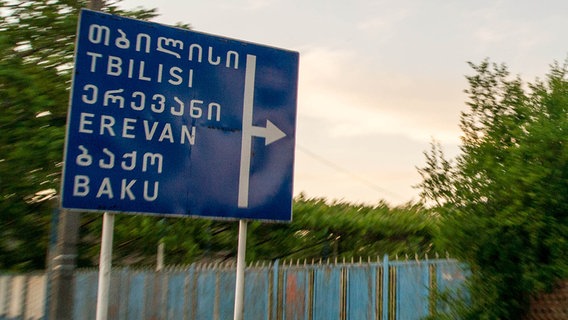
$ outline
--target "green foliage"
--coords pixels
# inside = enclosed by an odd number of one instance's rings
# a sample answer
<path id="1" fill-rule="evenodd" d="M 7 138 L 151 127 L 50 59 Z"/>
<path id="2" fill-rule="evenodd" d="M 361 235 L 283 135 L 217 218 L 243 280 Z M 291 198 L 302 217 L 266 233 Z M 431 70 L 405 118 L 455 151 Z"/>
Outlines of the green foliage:
<path id="1" fill-rule="evenodd" d="M 0 122 L 0 269 L 27 270 L 44 268 L 49 225 L 60 187 L 60 175 L 76 28 L 79 9 L 85 5 L 86 1 L 43 0 L 25 1 L 0 1 L 0 107 L 3 113 Z M 412 205 L 392 208 L 384 203 L 368 206 L 299 197 L 294 204 L 294 221 L 288 224 L 274 224 L 255 222 L 249 224 L 247 260 L 345 258 L 374 256 L 386 254 L 425 254 L 429 252 L 436 227 L 422 206 Z M 115 265 L 155 265 L 156 248 L 159 241 L 166 244 L 166 264 L 176 264 L 227 260 L 236 257 L 238 223 L 197 219 L 165 219 L 161 217 L 118 215 L 115 223 L 113 252 Z M 100 214 L 82 214 L 78 266 L 92 266 L 98 263 L 102 219 Z M 143 10 L 120 12 L 115 3 L 104 8 L 108 12 L 145 19 L 155 16 L 154 10 Z"/>
<path id="2" fill-rule="evenodd" d="M 353 257 L 374 257 L 386 254 L 396 255 L 411 254 L 427 254 L 431 249 L 432 239 L 436 229 L 433 221 L 421 206 L 409 204 L 401 207 L 392 208 L 382 202 L 374 206 L 352 204 L 339 202 L 328 203 L 323 199 L 307 199 L 301 196 L 295 200 L 293 221 L 289 226 L 263 224 L 258 227 L 266 230 L 267 241 L 260 247 L 255 249 L 259 254 L 269 259 L 280 258 L 293 259 L 344 258 L 349 259 Z M 288 232 L 281 233 L 279 237 L 274 237 L 280 229 Z M 276 233 L 272 233 L 272 228 L 276 229 Z M 249 235 L 254 239 L 257 235 Z M 279 251 L 273 251 L 275 246 Z M 273 253 L 267 255 L 264 251 Z"/>
<path id="3" fill-rule="evenodd" d="M 296 260 L 343 259 L 377 257 L 385 254 L 394 255 L 425 255 L 433 252 L 432 243 L 436 229 L 435 222 L 421 206 L 408 204 L 404 206 L 391 208 L 383 202 L 375 206 L 359 205 L 341 202 L 329 202 L 324 199 L 308 199 L 301 196 L 294 200 L 293 212 L 294 216 L 292 223 L 270 223 L 254 221 L 249 223 L 247 241 L 247 261 L 270 261 L 276 259 Z M 165 242 L 165 264 L 188 264 L 194 262 L 221 262 L 235 259 L 237 254 L 238 223 L 234 221 L 222 221 L 187 218 L 167 218 L 140 216 L 118 215 L 115 222 L 114 259 L 116 265 L 154 265 L 158 242 Z M 89 215 L 91 222 L 85 223 L 87 239 L 83 239 L 83 244 L 87 244 L 82 255 L 92 260 L 82 260 L 82 265 L 95 264 L 98 259 L 100 232 L 101 228 L 99 215 Z"/>
<path id="4" fill-rule="evenodd" d="M 463 312 L 464 319 L 520 319 L 528 307 L 530 295 L 550 287 L 559 279 L 568 277 L 568 163 L 568 92 L 567 67 L 555 63 L 545 80 L 526 85 L 518 78 L 512 78 L 504 65 L 497 65 L 484 61 L 478 65 L 470 64 L 476 74 L 467 78 L 469 82 L 469 110 L 461 115 L 462 142 L 461 153 L 454 161 L 445 160 L 438 144 L 433 144 L 431 152 L 426 154 L 427 166 L 418 170 L 423 175 L 422 195 L 440 217 L 442 234 L 440 245 L 469 264 L 473 273 L 470 280 L 472 305 Z"/>
<path id="5" fill-rule="evenodd" d="M 87 1 L 36 0 L 32 1 L 0 1 L 0 109 L 2 113 L 0 123 L 0 269 L 37 269 L 44 265 L 51 213 L 59 188 L 69 91 L 71 77 L 77 19 L 80 8 L 85 5 Z M 104 10 L 142 18 L 154 17 L 154 10 L 140 10 L 133 12 L 119 12 L 116 5 L 109 5 Z"/>

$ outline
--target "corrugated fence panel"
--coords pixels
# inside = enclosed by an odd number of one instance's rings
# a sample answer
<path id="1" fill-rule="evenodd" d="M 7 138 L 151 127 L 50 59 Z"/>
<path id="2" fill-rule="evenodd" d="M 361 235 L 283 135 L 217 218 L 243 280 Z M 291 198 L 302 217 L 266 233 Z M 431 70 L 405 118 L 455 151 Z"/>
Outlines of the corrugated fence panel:
<path id="1" fill-rule="evenodd" d="M 377 264 L 367 264 L 365 265 L 354 265 L 347 268 L 346 313 L 346 319 L 376 319 L 378 315 L 377 280 Z"/>
<path id="2" fill-rule="evenodd" d="M 78 272 L 75 274 L 74 295 L 74 319 L 81 319 L 88 320 L 96 318 L 96 306 L 97 296 L 98 276 L 98 272 L 95 271 L 91 272 Z"/>
<path id="3" fill-rule="evenodd" d="M 119 319 L 120 306 L 122 300 L 120 294 L 120 288 L 124 286 L 122 286 L 122 276 L 124 273 L 123 271 L 113 272 L 112 271 L 111 276 L 109 291 L 108 306 L 108 319 L 110 320 Z"/>
<path id="4" fill-rule="evenodd" d="M 211 269 L 202 269 L 196 274 L 197 278 L 197 293 L 196 298 L 197 302 L 196 319 L 218 319 L 215 317 L 216 283 L 216 271 Z"/>
<path id="5" fill-rule="evenodd" d="M 146 284 L 146 275 L 144 272 L 136 271 L 131 271 L 128 281 L 129 285 L 125 297 L 127 301 L 126 311 L 126 315 L 125 319 L 129 320 L 144 319 L 145 306 Z"/>
<path id="6" fill-rule="evenodd" d="M 194 265 L 192 265 L 187 272 L 188 276 L 186 279 L 186 287 L 188 298 L 187 303 L 184 309 L 184 314 L 186 317 L 186 319 L 194 320 L 197 308 L 197 294 L 196 296 L 197 284 L 196 269 Z"/>
<path id="7" fill-rule="evenodd" d="M 120 277 L 120 285 L 117 291 L 116 289 L 117 294 L 118 304 L 118 308 L 117 319 L 126 319 L 128 312 L 128 296 L 130 285 L 131 285 L 130 281 L 130 277 L 131 271 L 127 268 L 119 271 Z"/>
<path id="8" fill-rule="evenodd" d="M 271 266 L 248 267 L 245 272 L 244 318 L 253 320 L 386 319 L 414 320 L 428 316 L 436 308 L 439 312 L 448 311 L 449 303 L 434 299 L 437 292 L 443 295 L 467 294 L 463 282 L 469 274 L 464 265 L 452 260 L 391 261 L 385 256 L 381 261 L 364 263 L 320 264 L 315 265 L 281 264 L 277 261 Z M 185 320 L 218 320 L 231 319 L 233 315 L 235 292 L 235 267 L 203 266 L 192 265 L 188 269 L 164 270 L 158 272 L 150 270 L 114 269 L 111 274 L 108 320 L 145 320 L 166 319 Z M 29 320 L 44 319 L 46 294 L 46 276 L 42 274 L 12 275 L 0 275 L 0 320 L 24 319 Z M 73 318 L 84 320 L 95 319 L 97 296 L 98 270 L 75 272 Z"/>
<path id="9" fill-rule="evenodd" d="M 283 287 L 280 283 L 281 278 L 280 275 L 280 271 L 279 260 L 276 260 L 271 268 L 272 276 L 271 275 L 270 292 L 271 297 L 270 300 L 270 319 L 277 320 L 281 314 L 279 311 L 283 308 L 278 306 L 281 306 L 282 290 L 279 289 Z"/>
<path id="10" fill-rule="evenodd" d="M 468 275 L 465 266 L 457 262 L 453 261 L 441 261 L 437 266 L 437 270 L 438 288 L 443 291 L 447 290 L 456 291 L 460 290 L 463 287 L 464 281 Z"/>
<path id="11" fill-rule="evenodd" d="M 438 292 L 444 296 L 444 299 L 439 300 L 436 306 L 439 312 L 450 312 L 450 307 L 453 303 L 451 300 L 459 296 L 467 295 L 467 288 L 464 286 L 465 280 L 469 275 L 469 273 L 464 265 L 454 261 L 440 261 L 436 267 L 436 287 Z"/>
<path id="12" fill-rule="evenodd" d="M 153 272 L 150 274 L 154 277 L 147 277 L 147 286 L 150 286 L 150 290 L 145 292 L 153 294 L 146 294 L 146 306 L 145 319 L 165 319 L 165 312 L 166 292 L 164 283 L 165 283 L 166 274 L 161 272 Z"/>
<path id="13" fill-rule="evenodd" d="M 187 298 L 186 291 L 186 281 L 187 273 L 183 272 L 172 272 L 168 274 L 167 283 L 167 294 L 166 307 L 167 319 L 179 319 L 181 320 L 185 319 L 185 312 L 184 307 L 186 304 Z"/>
<path id="14" fill-rule="evenodd" d="M 410 261 L 406 262 L 390 262 L 396 269 L 396 311 L 397 319 L 402 319 L 415 320 L 421 319 L 429 315 L 429 289 L 430 285 L 429 270 L 430 264 L 426 262 L 417 262 Z"/>
<path id="15" fill-rule="evenodd" d="M 341 319 L 342 295 L 342 288 L 341 284 L 342 280 L 342 269 L 334 265 L 323 265 L 314 269 L 313 318 L 315 320 Z"/>
<path id="16" fill-rule="evenodd" d="M 311 294 L 310 285 L 310 273 L 307 268 L 299 267 L 281 267 L 283 274 L 283 320 L 298 320 L 309 319 L 309 295 Z"/>
<path id="17" fill-rule="evenodd" d="M 220 269 L 218 277 L 218 295 L 217 293 L 218 301 L 219 317 L 216 319 L 232 319 L 234 310 L 235 291 L 236 279 L 236 269 Z M 244 306 L 245 312 L 247 307 L 246 303 L 247 301 L 245 295 Z M 245 277 L 245 290 L 248 283 L 248 278 Z M 246 315 L 244 319 L 248 319 Z"/>
<path id="18" fill-rule="evenodd" d="M 269 320 L 269 304 L 270 294 L 269 287 L 270 279 L 269 275 L 270 273 L 268 268 L 251 269 L 253 268 L 247 270 L 245 280 L 244 312 L 244 319 L 251 320 Z"/>

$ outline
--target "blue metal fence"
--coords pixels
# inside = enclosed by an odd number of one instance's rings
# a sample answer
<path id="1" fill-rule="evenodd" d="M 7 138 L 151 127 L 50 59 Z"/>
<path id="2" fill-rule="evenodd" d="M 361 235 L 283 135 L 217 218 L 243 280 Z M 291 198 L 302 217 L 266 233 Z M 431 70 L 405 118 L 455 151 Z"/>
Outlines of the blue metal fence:
<path id="1" fill-rule="evenodd" d="M 435 290 L 458 289 L 463 283 L 466 272 L 462 264 L 452 259 L 390 261 L 387 256 L 374 262 L 324 263 L 276 262 L 266 265 L 249 266 L 245 272 L 245 319 L 279 320 L 308 319 L 316 320 L 343 319 L 421 319 L 437 310 L 442 311 L 446 307 L 433 299 Z M 231 319 L 233 315 L 235 272 L 234 265 L 193 265 L 183 268 L 171 268 L 158 272 L 152 270 L 114 269 L 111 276 L 108 319 L 207 319 Z M 0 320 L 15 319 L 45 319 L 42 304 L 45 297 L 45 275 L 6 275 L 0 275 Z M 75 273 L 74 319 L 95 319 L 98 275 L 98 270 L 82 270 Z"/>

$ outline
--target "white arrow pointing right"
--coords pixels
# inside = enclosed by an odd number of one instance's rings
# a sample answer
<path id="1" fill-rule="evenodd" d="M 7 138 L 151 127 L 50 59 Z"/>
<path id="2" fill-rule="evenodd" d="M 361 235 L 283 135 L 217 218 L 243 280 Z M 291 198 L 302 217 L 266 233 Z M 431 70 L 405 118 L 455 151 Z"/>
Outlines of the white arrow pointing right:
<path id="1" fill-rule="evenodd" d="M 267 119 L 266 127 L 251 126 L 251 135 L 258 137 L 265 137 L 265 146 L 270 144 L 286 136 L 286 134 L 275 125 L 271 121 Z"/>
<path id="2" fill-rule="evenodd" d="M 248 207 L 248 202 L 250 170 L 251 157 L 252 137 L 264 137 L 265 141 L 265 146 L 270 144 L 286 136 L 286 134 L 275 125 L 271 121 L 267 119 L 266 127 L 252 126 L 254 95 L 254 87 L 256 67 L 256 56 L 247 54 L 244 89 L 243 112 L 242 134 L 241 157 L 238 196 L 238 208 L 244 208 Z"/>

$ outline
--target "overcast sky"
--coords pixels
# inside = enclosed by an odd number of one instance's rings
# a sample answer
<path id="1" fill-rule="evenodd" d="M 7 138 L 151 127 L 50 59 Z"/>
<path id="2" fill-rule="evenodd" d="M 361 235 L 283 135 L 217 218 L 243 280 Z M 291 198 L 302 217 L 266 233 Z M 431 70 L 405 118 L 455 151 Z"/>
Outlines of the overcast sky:
<path id="1" fill-rule="evenodd" d="M 227 0 L 205 1 L 171 0 L 125 0 L 121 5 L 126 8 L 136 7 L 157 8 L 160 16 L 154 21 L 170 25 L 180 22 L 190 24 L 194 30 L 300 52 L 300 73 L 298 99 L 297 145 L 294 188 L 295 194 L 303 192 L 308 196 L 373 204 L 383 200 L 395 205 L 418 199 L 418 190 L 412 188 L 421 180 L 416 168 L 424 163 L 423 152 L 428 150 L 432 138 L 440 141 L 449 156 L 458 153 L 459 135 L 459 114 L 465 107 L 466 95 L 462 92 L 468 86 L 464 76 L 472 73 L 466 61 L 477 63 L 488 57 L 493 62 L 506 63 L 512 72 L 530 81 L 544 76 L 553 61 L 563 62 L 567 56 L 568 1 L 560 0 L 548 1 L 508 0 L 504 1 L 412 0 L 383 1 L 361 0 Z"/>

